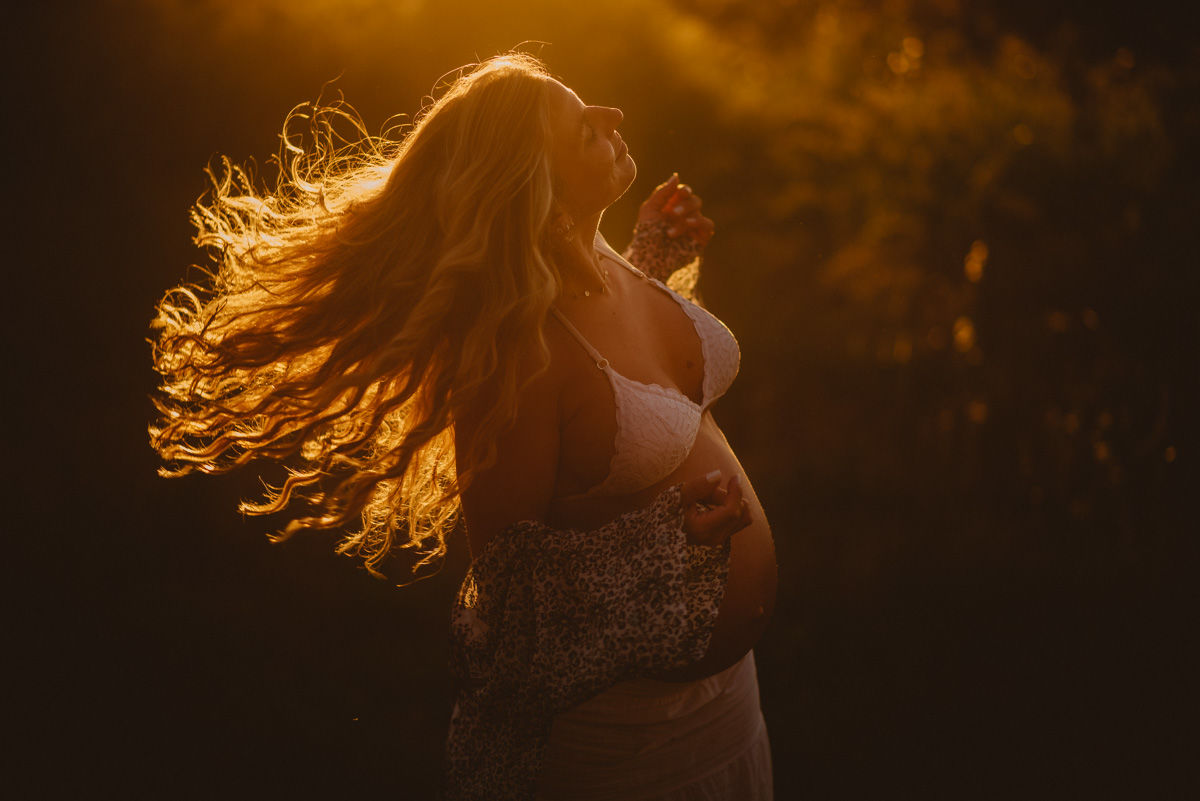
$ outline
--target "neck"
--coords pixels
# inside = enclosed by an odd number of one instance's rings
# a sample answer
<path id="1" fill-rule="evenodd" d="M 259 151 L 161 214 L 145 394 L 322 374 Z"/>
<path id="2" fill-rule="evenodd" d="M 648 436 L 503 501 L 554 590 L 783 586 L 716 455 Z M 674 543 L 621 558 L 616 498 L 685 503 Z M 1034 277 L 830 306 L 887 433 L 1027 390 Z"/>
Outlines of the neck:
<path id="1" fill-rule="evenodd" d="M 606 283 L 602 277 L 604 269 L 595 252 L 594 242 L 602 213 L 598 213 L 575 223 L 569 234 L 561 256 L 559 266 L 564 278 L 574 286 L 581 293 L 585 291 L 595 294 L 606 289 Z"/>
<path id="2" fill-rule="evenodd" d="M 572 229 L 570 238 L 573 244 L 577 242 L 590 253 L 594 241 L 603 212 L 599 212 L 594 215 L 578 221 Z"/>

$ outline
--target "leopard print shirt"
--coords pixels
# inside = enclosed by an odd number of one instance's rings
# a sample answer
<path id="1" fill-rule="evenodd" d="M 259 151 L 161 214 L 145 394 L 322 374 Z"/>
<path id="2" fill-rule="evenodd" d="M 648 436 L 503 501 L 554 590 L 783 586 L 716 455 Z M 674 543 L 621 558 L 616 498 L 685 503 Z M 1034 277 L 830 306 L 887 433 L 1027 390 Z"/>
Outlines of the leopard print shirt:
<path id="1" fill-rule="evenodd" d="M 698 259 L 704 247 L 689 236 L 670 237 L 667 232 L 670 226 L 664 221 L 639 222 L 635 227 L 632 240 L 622 256 L 651 277 L 667 283 L 676 272 L 686 268 Z"/>
<path id="2" fill-rule="evenodd" d="M 681 484 L 663 491 L 653 502 L 593 531 L 556 530 L 534 521 L 518 522 L 493 538 L 471 564 L 452 611 L 451 669 L 461 684 L 448 738 L 446 797 L 455 801 L 532 799 L 554 716 L 624 680 L 686 665 L 701 658 L 707 650 L 726 586 L 730 546 L 692 546 L 682 528 Z"/>

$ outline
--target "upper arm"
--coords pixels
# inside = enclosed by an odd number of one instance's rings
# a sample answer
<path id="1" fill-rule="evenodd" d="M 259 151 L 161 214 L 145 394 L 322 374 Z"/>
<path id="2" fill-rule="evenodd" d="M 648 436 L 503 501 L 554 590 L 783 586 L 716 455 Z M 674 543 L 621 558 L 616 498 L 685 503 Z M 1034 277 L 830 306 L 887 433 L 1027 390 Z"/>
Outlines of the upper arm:
<path id="1" fill-rule="evenodd" d="M 496 461 L 488 468 L 475 474 L 462 496 L 462 505 L 472 556 L 479 554 L 491 537 L 517 522 L 526 520 L 545 521 L 557 481 L 560 419 L 560 384 L 551 368 L 533 379 L 522 391 L 517 404 L 517 416 L 512 427 L 500 434 L 496 440 Z M 476 416 L 469 414 L 456 423 L 456 443 L 461 455 L 465 445 L 475 433 Z"/>

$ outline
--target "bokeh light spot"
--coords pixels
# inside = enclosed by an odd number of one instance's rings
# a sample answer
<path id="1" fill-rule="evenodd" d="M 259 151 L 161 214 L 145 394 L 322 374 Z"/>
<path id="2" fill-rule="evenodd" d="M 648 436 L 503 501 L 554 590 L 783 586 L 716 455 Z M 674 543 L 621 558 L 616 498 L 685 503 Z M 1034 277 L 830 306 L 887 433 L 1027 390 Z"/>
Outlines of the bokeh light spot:
<path id="1" fill-rule="evenodd" d="M 970 318 L 963 316 L 956 319 L 953 326 L 953 336 L 955 347 L 959 352 L 966 353 L 971 351 L 975 344 L 976 335 L 974 326 Z"/>
<path id="2" fill-rule="evenodd" d="M 964 260 L 964 273 L 967 279 L 973 283 L 978 283 L 982 278 L 988 254 L 987 245 L 981 240 L 976 240 L 972 244 L 969 252 Z"/>
<path id="3" fill-rule="evenodd" d="M 902 75 L 910 71 L 911 65 L 909 58 L 900 52 L 893 52 L 888 54 L 887 59 L 887 63 L 890 69 L 898 75 Z"/>

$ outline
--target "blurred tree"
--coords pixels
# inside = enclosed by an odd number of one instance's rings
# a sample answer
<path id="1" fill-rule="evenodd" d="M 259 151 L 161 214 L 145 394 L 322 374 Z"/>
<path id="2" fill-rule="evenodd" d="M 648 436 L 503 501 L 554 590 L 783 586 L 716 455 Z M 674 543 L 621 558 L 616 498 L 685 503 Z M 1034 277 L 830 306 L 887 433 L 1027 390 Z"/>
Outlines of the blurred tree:
<path id="1" fill-rule="evenodd" d="M 743 394 L 764 474 L 863 492 L 945 499 L 948 490 L 967 493 L 962 504 L 1030 502 L 1094 522 L 1134 524 L 1127 485 L 1165 485 L 1176 431 L 1171 406 L 1186 358 L 1187 314 L 1179 299 L 1194 282 L 1169 254 L 1188 255 L 1188 228 L 1145 230 L 1144 217 L 1184 196 L 1171 169 L 1183 131 L 1169 128 L 1162 111 L 1172 92 L 1196 77 L 1139 65 L 1126 47 L 1099 63 L 1081 65 L 1070 51 L 1050 56 L 1015 34 L 997 31 L 987 12 L 967 14 L 957 1 L 744 4 L 725 0 L 673 2 L 662 25 L 676 80 L 707 97 L 715 114 L 704 136 L 715 152 L 696 178 L 723 230 L 711 249 L 708 295 L 738 321 L 750 370 Z M 1162 255 L 1147 265 L 1146 250 Z"/>

